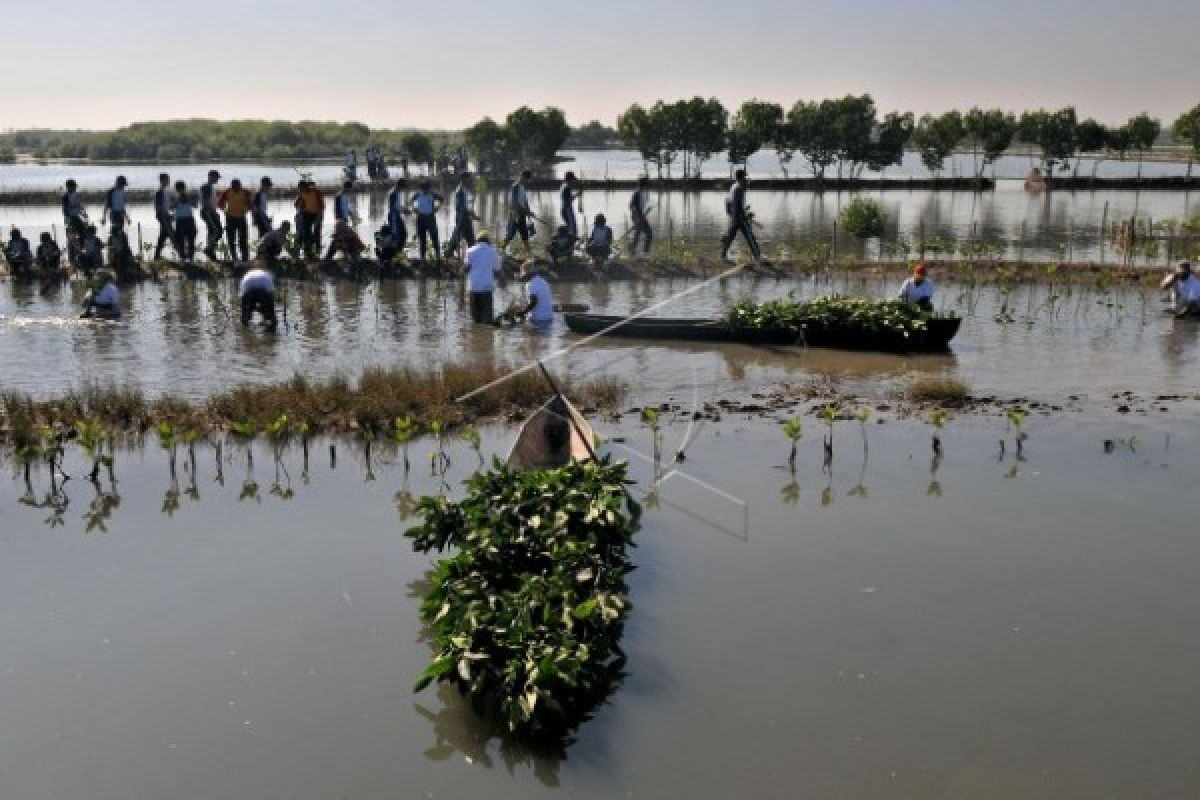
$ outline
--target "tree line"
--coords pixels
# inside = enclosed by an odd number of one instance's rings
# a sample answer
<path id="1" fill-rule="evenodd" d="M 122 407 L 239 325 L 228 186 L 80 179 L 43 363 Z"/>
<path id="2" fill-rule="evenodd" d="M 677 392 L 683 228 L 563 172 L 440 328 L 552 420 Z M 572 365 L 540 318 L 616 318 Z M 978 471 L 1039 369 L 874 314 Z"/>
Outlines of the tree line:
<path id="1" fill-rule="evenodd" d="M 717 99 L 696 97 L 671 103 L 660 101 L 648 108 L 634 104 L 618 117 L 617 131 L 624 145 L 639 152 L 648 167 L 654 167 L 659 177 L 672 176 L 672 166 L 679 160 L 683 178 L 699 177 L 702 163 L 716 153 L 727 152 L 730 165 L 745 165 L 751 155 L 769 147 L 777 152 L 785 175 L 795 155 L 803 156 L 816 180 L 824 180 L 835 165 L 838 178 L 859 176 L 865 168 L 882 174 L 889 166 L 899 165 L 907 149 L 915 150 L 931 173 L 941 175 L 951 154 L 964 150 L 972 154 L 974 178 L 981 180 L 987 167 L 1017 143 L 1037 148 L 1042 170 L 1048 176 L 1077 167 L 1081 153 L 1123 160 L 1134 155 L 1141 162 L 1163 132 L 1161 122 L 1142 113 L 1115 127 L 1090 119 L 1079 120 L 1075 109 L 1025 111 L 1019 115 L 1004 110 L 975 108 L 920 116 L 905 112 L 879 113 L 870 94 L 812 101 L 799 101 L 786 111 L 779 103 L 749 99 L 731 115 Z M 1180 116 L 1171 129 L 1176 138 L 1192 147 L 1192 158 L 1200 158 L 1200 110 L 1199 106 Z"/>

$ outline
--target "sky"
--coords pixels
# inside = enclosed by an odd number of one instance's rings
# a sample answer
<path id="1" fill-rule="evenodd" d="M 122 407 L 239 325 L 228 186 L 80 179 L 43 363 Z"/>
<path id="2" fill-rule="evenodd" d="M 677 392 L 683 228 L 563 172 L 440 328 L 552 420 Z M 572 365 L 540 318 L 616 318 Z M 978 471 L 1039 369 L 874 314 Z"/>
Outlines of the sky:
<path id="1" fill-rule="evenodd" d="M 610 125 L 630 103 L 714 95 L 731 108 L 752 97 L 791 105 L 797 100 L 870 92 L 881 111 L 937 112 L 976 105 L 1016 110 L 1074 104 L 1081 115 L 1116 123 L 1142 111 L 1170 121 L 1199 102 L 1200 4 L 1197 0 L 1004 0 L 844 0 L 609 0 L 605 2 L 464 0 L 419 2 L 388 0 L 208 0 L 179 4 L 154 0 L 18 1 L 6 8 L 4 101 L 0 129 L 39 127 L 107 129 L 138 121 L 186 117 L 356 120 L 377 128 L 462 128 L 485 116 L 501 118 L 519 105 L 560 107 L 575 126 L 595 118 Z"/>

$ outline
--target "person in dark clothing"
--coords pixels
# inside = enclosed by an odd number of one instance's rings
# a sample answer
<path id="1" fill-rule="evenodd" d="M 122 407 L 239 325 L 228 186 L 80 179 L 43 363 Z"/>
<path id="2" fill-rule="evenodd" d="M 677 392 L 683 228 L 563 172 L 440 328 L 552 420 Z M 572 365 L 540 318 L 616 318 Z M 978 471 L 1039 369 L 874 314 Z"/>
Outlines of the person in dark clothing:
<path id="1" fill-rule="evenodd" d="M 460 244 L 465 242 L 466 248 L 475 245 L 474 221 L 479 218 L 473 211 L 471 206 L 470 191 L 473 186 L 473 181 L 470 173 L 464 172 L 456 189 L 453 194 L 453 200 L 455 219 L 455 226 L 447 246 L 447 256 L 451 255 L 458 251 Z"/>
<path id="2" fill-rule="evenodd" d="M 407 243 L 408 233 L 404 217 L 408 212 L 405 194 L 406 181 L 402 178 L 397 180 L 396 185 L 387 197 L 387 223 L 390 229 L 392 238 L 398 250 L 403 251 Z"/>
<path id="3" fill-rule="evenodd" d="M 174 228 L 171 209 L 171 201 L 170 178 L 167 173 L 160 173 L 159 178 L 160 186 L 154 196 L 154 209 L 156 218 L 160 227 L 154 254 L 154 261 L 161 260 L 164 246 L 174 239 Z"/>
<path id="4" fill-rule="evenodd" d="M 78 236 L 82 236 L 86 230 L 87 224 L 87 215 L 77 191 L 77 184 L 75 180 L 69 179 L 65 183 L 66 190 L 62 197 L 61 202 L 65 225 L 68 233 Z"/>
<path id="5" fill-rule="evenodd" d="M 216 186 L 221 174 L 216 170 L 209 170 L 207 181 L 200 188 L 200 203 L 201 217 L 206 227 L 206 245 L 204 249 L 205 254 L 212 262 L 217 260 L 216 247 L 223 235 L 223 228 L 218 210 L 219 195 Z"/>
<path id="6" fill-rule="evenodd" d="M 175 196 L 173 202 L 174 211 L 175 245 L 177 252 L 182 262 L 190 264 L 194 259 L 197 230 L 194 207 L 191 199 L 188 195 L 185 182 L 181 180 L 175 183 Z"/>
<path id="7" fill-rule="evenodd" d="M 325 256 L 325 261 L 331 262 L 338 252 L 345 253 L 352 263 L 356 263 L 365 246 L 348 221 L 340 220 L 335 223 L 335 229 Z"/>
<path id="8" fill-rule="evenodd" d="M 80 242 L 80 251 L 78 259 L 78 266 L 89 278 L 95 270 L 103 267 L 103 244 L 98 237 L 96 227 L 88 224 Z"/>
<path id="9" fill-rule="evenodd" d="M 225 212 L 227 239 L 230 257 L 236 259 L 240 256 L 242 262 L 249 262 L 248 227 L 248 217 L 252 209 L 253 199 L 250 192 L 243 187 L 239 179 L 231 180 L 230 188 L 221 194 L 218 205 Z"/>
<path id="10" fill-rule="evenodd" d="M 746 193 L 748 182 L 745 170 L 740 169 L 735 172 L 735 181 L 726 200 L 726 212 L 729 217 L 729 226 L 721 240 L 722 246 L 721 259 L 727 263 L 733 263 L 729 257 L 728 251 L 738 234 L 742 234 L 756 263 L 761 263 L 761 251 L 752 227 L 752 218 L 746 206 Z"/>
<path id="11" fill-rule="evenodd" d="M 527 187 L 528 182 L 532 179 L 532 174 L 528 169 L 521 173 L 519 180 L 510 187 L 510 206 L 508 228 L 501 250 L 506 251 L 511 241 L 519 235 L 525 245 L 526 252 L 531 252 L 530 244 L 531 228 L 529 222 L 533 215 L 529 202 Z"/>
<path id="12" fill-rule="evenodd" d="M 36 262 L 39 269 L 46 270 L 55 270 L 60 268 L 62 254 L 61 249 L 48 232 L 43 232 L 40 237 L 40 241 L 36 253 Z"/>
<path id="13" fill-rule="evenodd" d="M 123 279 L 137 274 L 137 262 L 129 243 L 128 236 L 123 228 L 113 228 L 108 240 L 108 262 L 118 276 Z"/>
<path id="14" fill-rule="evenodd" d="M 265 262 L 269 268 L 275 269 L 281 258 L 287 243 L 287 238 L 291 230 L 291 223 L 284 219 L 277 230 L 270 231 L 258 241 L 256 253 L 257 257 Z"/>
<path id="15" fill-rule="evenodd" d="M 648 201 L 649 197 L 648 186 L 649 182 L 646 177 L 641 177 L 638 182 L 638 188 L 632 196 L 629 205 L 633 226 L 631 251 L 635 254 L 640 240 L 644 243 L 644 253 L 649 254 L 653 238 L 653 232 L 648 219 Z"/>
<path id="16" fill-rule="evenodd" d="M 253 199 L 253 222 L 260 238 L 267 236 L 272 231 L 272 221 L 268 214 L 270 194 L 273 184 L 269 177 L 263 176 L 260 183 L 260 188 L 255 193 Z"/>
<path id="17" fill-rule="evenodd" d="M 558 268 L 562 260 L 570 261 L 574 250 L 575 238 L 566 225 L 558 226 L 547 247 L 547 252 L 555 268 Z"/>
<path id="18" fill-rule="evenodd" d="M 564 226 L 568 230 L 573 242 L 579 239 L 578 223 L 575 212 L 575 202 L 582 197 L 582 192 L 578 190 L 576 174 L 572 171 L 568 171 L 564 177 L 564 182 L 560 188 L 560 211 Z"/>
<path id="19" fill-rule="evenodd" d="M 401 248 L 394 237 L 391 227 L 385 224 L 374 234 L 376 256 L 382 265 L 391 264 L 396 257 L 400 254 Z"/>
<path id="20" fill-rule="evenodd" d="M 334 203 L 334 210 L 335 222 L 343 221 L 352 224 L 355 213 L 353 198 L 353 191 L 354 185 L 352 181 L 345 181 L 342 190 L 335 196 Z"/>
<path id="21" fill-rule="evenodd" d="M 115 185 L 106 192 L 105 204 L 102 216 L 102 222 L 111 217 L 112 232 L 123 230 L 127 220 L 126 197 L 127 179 L 122 174 L 116 177 Z"/>
<path id="22" fill-rule="evenodd" d="M 23 236 L 19 229 L 13 228 L 10 235 L 10 239 L 5 248 L 5 256 L 14 275 L 19 275 L 32 269 L 34 259 L 29 242 Z"/>
<path id="23" fill-rule="evenodd" d="M 422 181 L 419 191 L 412 198 L 411 205 L 416 215 L 417 229 L 417 234 L 419 241 L 420 257 L 423 262 L 426 258 L 428 240 L 432 240 L 432 247 L 435 258 L 440 261 L 441 257 L 436 214 L 444 202 L 442 196 L 434 192 L 429 181 Z"/>

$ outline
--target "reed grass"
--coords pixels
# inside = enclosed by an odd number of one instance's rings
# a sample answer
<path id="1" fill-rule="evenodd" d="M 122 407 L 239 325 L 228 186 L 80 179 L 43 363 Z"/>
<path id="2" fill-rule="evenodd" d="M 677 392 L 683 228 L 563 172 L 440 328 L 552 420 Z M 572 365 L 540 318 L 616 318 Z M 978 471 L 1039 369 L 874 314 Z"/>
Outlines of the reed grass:
<path id="1" fill-rule="evenodd" d="M 970 388 L 965 382 L 946 375 L 927 375 L 915 378 L 907 387 L 906 396 L 913 403 L 951 408 L 961 408 L 971 401 Z"/>

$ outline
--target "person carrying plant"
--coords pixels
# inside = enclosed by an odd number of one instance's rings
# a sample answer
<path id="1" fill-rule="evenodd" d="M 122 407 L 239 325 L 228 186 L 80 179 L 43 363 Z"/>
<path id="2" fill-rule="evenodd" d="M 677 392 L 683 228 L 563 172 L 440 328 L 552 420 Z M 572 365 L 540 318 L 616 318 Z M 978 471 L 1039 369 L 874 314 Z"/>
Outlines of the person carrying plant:
<path id="1" fill-rule="evenodd" d="M 527 186 L 532 177 L 532 173 L 528 170 L 524 170 L 517 181 L 510 187 L 510 206 L 508 228 L 504 242 L 501 249 L 507 251 L 509 245 L 514 238 L 519 235 L 523 241 L 527 253 L 531 252 L 530 241 L 531 231 L 529 221 L 534 216 L 530 207 Z"/>
<path id="2" fill-rule="evenodd" d="M 496 278 L 500 271 L 501 263 L 499 253 L 490 241 L 490 233 L 486 230 L 481 230 L 478 235 L 478 241 L 467 249 L 465 260 L 465 280 L 472 320 L 477 323 L 492 323 L 494 314 L 493 295 Z"/>
<path id="3" fill-rule="evenodd" d="M 1190 261 L 1181 261 L 1174 272 L 1166 277 L 1159 287 L 1164 291 L 1170 290 L 1172 295 L 1173 312 L 1178 316 L 1193 315 L 1200 314 L 1200 280 L 1192 271 Z"/>
<path id="4" fill-rule="evenodd" d="M 468 249 L 475 244 L 476 238 L 473 228 L 473 222 L 479 218 L 473 211 L 471 206 L 470 191 L 473 186 L 472 176 L 468 172 L 464 172 L 452 196 L 455 218 L 455 226 L 447 246 L 447 256 L 458 251 L 460 243 L 465 242 Z"/>
<path id="5" fill-rule="evenodd" d="M 746 193 L 748 185 L 748 178 L 744 169 L 738 169 L 735 174 L 735 179 L 725 203 L 729 224 L 728 228 L 721 240 L 722 245 L 721 260 L 729 264 L 733 263 L 729 256 L 729 249 L 740 232 L 750 249 L 755 265 L 762 265 L 762 260 L 760 247 L 752 227 L 752 217 L 746 205 Z"/>
<path id="6" fill-rule="evenodd" d="M 154 254 L 154 261 L 161 260 L 164 246 L 174 238 L 174 227 L 171 210 L 170 176 L 166 173 L 159 173 L 159 186 L 154 196 L 154 206 L 155 216 L 160 228 Z"/>
<path id="7" fill-rule="evenodd" d="M 632 250 L 635 254 L 640 240 L 644 243 L 644 254 L 649 254 L 653 237 L 653 232 L 648 219 L 648 202 L 649 196 L 648 187 L 649 179 L 642 175 L 638 182 L 638 188 L 631 197 L 629 205 L 633 225 L 632 244 Z"/>
<path id="8" fill-rule="evenodd" d="M 416 215 L 416 224 L 420 256 L 422 261 L 426 260 L 427 244 L 428 240 L 432 240 L 432 246 L 435 259 L 441 260 L 439 237 L 436 214 L 444 202 L 444 198 L 432 190 L 430 182 L 426 180 L 421 182 L 419 190 L 413 197 L 411 202 L 412 208 Z"/>
<path id="9" fill-rule="evenodd" d="M 127 179 L 122 175 L 118 175 L 115 182 L 114 186 L 110 188 L 106 194 L 105 204 L 102 214 L 102 223 L 103 225 L 111 215 L 112 225 L 112 233 L 123 229 L 127 219 L 126 208 L 126 195 Z"/>
<path id="10" fill-rule="evenodd" d="M 917 306 L 922 310 L 928 312 L 933 312 L 933 300 L 935 289 L 932 281 L 928 278 L 927 269 L 924 263 L 919 263 L 914 266 L 912 276 L 904 281 L 898 294 L 898 299 Z"/>
<path id="11" fill-rule="evenodd" d="M 206 227 L 206 245 L 204 251 L 205 255 L 212 261 L 217 261 L 216 247 L 223 235 L 223 229 L 218 211 L 219 196 L 216 186 L 221 174 L 216 170 L 209 170 L 207 180 L 200 188 L 200 201 L 201 217 Z"/>
<path id="12" fill-rule="evenodd" d="M 46 270 L 55 270 L 60 267 L 62 254 L 61 249 L 48 232 L 43 232 L 40 236 L 40 241 L 36 253 L 36 262 L 39 269 Z"/>
<path id="13" fill-rule="evenodd" d="M 275 285 L 272 273 L 265 269 L 255 267 L 247 271 L 240 281 L 239 290 L 242 326 L 248 326 L 255 311 L 260 313 L 267 331 L 274 331 L 277 326 L 274 295 Z"/>
<path id="14" fill-rule="evenodd" d="M 32 268 L 34 259 L 32 251 L 28 240 L 23 237 L 20 230 L 14 227 L 11 231 L 9 241 L 5 247 L 4 254 L 14 275 L 19 275 L 28 271 Z"/>
<path id="15" fill-rule="evenodd" d="M 193 203 L 188 194 L 185 182 L 181 180 L 175 182 L 175 196 L 173 202 L 174 229 L 175 235 L 175 247 L 181 261 L 186 264 L 190 264 L 194 260 L 195 242 L 197 235 L 197 228 Z"/>
<path id="16" fill-rule="evenodd" d="M 235 260 L 240 252 L 242 262 L 249 262 L 248 227 L 248 216 L 253 206 L 253 198 L 250 192 L 243 187 L 239 179 L 234 178 L 231 182 L 230 187 L 220 195 L 218 206 L 225 212 L 227 240 L 230 254 Z"/>
<path id="17" fill-rule="evenodd" d="M 272 222 L 268 212 L 269 208 L 270 193 L 273 184 L 269 176 L 262 176 L 260 183 L 260 188 L 254 193 L 252 218 L 260 239 L 270 234 L 272 229 Z"/>

